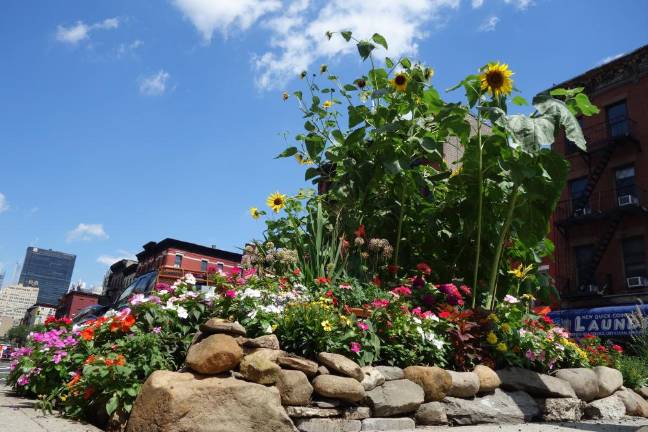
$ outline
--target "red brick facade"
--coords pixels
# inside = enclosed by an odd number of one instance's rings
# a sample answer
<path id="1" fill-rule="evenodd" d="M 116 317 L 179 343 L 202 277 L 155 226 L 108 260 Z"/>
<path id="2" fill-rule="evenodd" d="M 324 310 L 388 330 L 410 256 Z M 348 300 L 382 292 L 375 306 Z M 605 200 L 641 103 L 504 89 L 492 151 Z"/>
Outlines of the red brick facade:
<path id="1" fill-rule="evenodd" d="M 100 295 L 79 291 L 71 291 L 62 296 L 56 312 L 56 318 L 68 318 L 73 319 L 78 313 L 80 311 L 90 306 L 98 304 Z"/>

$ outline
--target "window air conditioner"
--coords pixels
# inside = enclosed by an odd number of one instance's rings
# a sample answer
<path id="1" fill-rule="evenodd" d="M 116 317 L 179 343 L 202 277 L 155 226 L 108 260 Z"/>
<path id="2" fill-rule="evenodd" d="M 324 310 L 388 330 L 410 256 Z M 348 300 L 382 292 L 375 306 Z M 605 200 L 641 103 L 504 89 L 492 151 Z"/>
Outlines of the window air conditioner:
<path id="1" fill-rule="evenodd" d="M 632 195 L 628 194 L 629 195 L 623 195 L 618 197 L 618 206 L 621 207 L 625 206 L 634 205 L 638 203 L 638 199 Z"/>
<path id="2" fill-rule="evenodd" d="M 626 279 L 626 281 L 628 288 L 631 288 L 644 287 L 648 285 L 648 279 L 643 277 L 631 277 Z"/>
<path id="3" fill-rule="evenodd" d="M 581 285 L 580 290 L 586 293 L 599 293 L 599 289 L 598 285 L 594 284 L 588 284 L 586 285 Z"/>
<path id="4" fill-rule="evenodd" d="M 583 208 L 578 208 L 574 210 L 574 216 L 580 217 L 581 216 L 585 216 L 591 214 L 591 208 L 587 207 L 581 207 Z"/>

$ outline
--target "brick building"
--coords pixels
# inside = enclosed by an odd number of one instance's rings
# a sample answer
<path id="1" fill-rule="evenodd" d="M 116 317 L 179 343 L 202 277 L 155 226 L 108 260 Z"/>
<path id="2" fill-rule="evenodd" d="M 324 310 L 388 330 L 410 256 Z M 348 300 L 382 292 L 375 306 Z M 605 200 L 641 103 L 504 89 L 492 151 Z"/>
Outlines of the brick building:
<path id="1" fill-rule="evenodd" d="M 242 258 L 241 254 L 169 238 L 167 238 L 159 242 L 149 242 L 143 246 L 143 251 L 137 254 L 138 264 L 136 276 L 155 270 L 159 272 L 158 281 L 171 284 L 188 273 L 192 273 L 196 278 L 198 284 L 206 284 L 208 271 L 226 271 L 238 265 Z"/>
<path id="2" fill-rule="evenodd" d="M 587 151 L 581 151 L 563 137 L 556 142 L 553 149 L 564 154 L 571 164 L 568 186 L 564 191 L 553 218 L 552 239 L 556 246 L 551 272 L 561 295 L 560 308 L 587 308 L 618 305 L 633 305 L 640 299 L 648 304 L 648 49 L 647 45 L 618 59 L 593 69 L 557 86 L 569 88 L 584 87 L 585 92 L 600 110 L 600 114 L 579 119 L 587 142 Z"/>
<path id="3" fill-rule="evenodd" d="M 101 295 L 77 290 L 70 291 L 61 297 L 56 312 L 56 318 L 68 318 L 73 319 L 78 313 L 80 311 L 88 307 L 99 303 L 98 302 Z"/>

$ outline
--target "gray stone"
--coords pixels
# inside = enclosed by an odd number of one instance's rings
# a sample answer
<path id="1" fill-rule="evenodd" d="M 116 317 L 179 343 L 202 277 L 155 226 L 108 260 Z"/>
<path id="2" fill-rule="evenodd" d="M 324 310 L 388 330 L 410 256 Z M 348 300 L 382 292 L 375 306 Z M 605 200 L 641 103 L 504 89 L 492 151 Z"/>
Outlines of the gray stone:
<path id="1" fill-rule="evenodd" d="M 492 392 L 501 385 L 501 381 L 499 377 L 495 371 L 489 367 L 485 365 L 478 365 L 474 368 L 473 372 L 477 374 L 480 384 L 479 393 L 488 393 Z"/>
<path id="2" fill-rule="evenodd" d="M 545 399 L 537 399 L 536 401 L 540 409 L 543 421 L 552 422 L 577 422 L 581 420 L 586 403 L 578 398 L 549 398 Z"/>
<path id="3" fill-rule="evenodd" d="M 214 334 L 193 345 L 189 348 L 186 360 L 187 365 L 194 371 L 203 374 L 217 374 L 228 371 L 235 368 L 239 363 L 243 356 L 243 352 L 239 345 L 231 336 L 224 334 Z"/>
<path id="4" fill-rule="evenodd" d="M 266 351 L 259 351 L 248 355 L 243 358 L 240 363 L 240 372 L 244 379 L 250 381 L 265 385 L 273 384 L 278 381 L 281 369 L 277 364 L 267 358 Z"/>
<path id="5" fill-rule="evenodd" d="M 596 398 L 605 398 L 611 395 L 616 391 L 623 386 L 623 377 L 620 371 L 604 366 L 599 366 L 592 368 L 598 378 L 599 392 Z"/>
<path id="6" fill-rule="evenodd" d="M 230 335 L 235 336 L 246 336 L 246 330 L 240 323 L 236 322 L 232 322 L 224 319 L 218 318 L 212 318 L 200 326 L 200 331 L 206 334 L 214 334 L 221 333 Z"/>
<path id="7" fill-rule="evenodd" d="M 444 425 L 448 423 L 445 406 L 440 402 L 429 402 L 421 405 L 416 412 L 415 416 L 417 424 L 426 425 Z"/>
<path id="8" fill-rule="evenodd" d="M 381 386 L 377 387 L 367 393 L 367 400 L 373 411 L 373 416 L 386 417 L 415 412 L 424 401 L 424 391 L 420 386 L 409 380 L 395 380 L 386 382 Z"/>
<path id="9" fill-rule="evenodd" d="M 318 356 L 318 361 L 329 369 L 342 375 L 348 376 L 353 378 L 360 382 L 364 379 L 364 374 L 358 364 L 354 361 L 340 354 L 321 352 Z"/>
<path id="10" fill-rule="evenodd" d="M 320 365 L 317 370 L 317 374 L 320 375 L 326 375 L 330 374 L 330 371 L 325 366 L 321 365 Z"/>
<path id="11" fill-rule="evenodd" d="M 625 406 L 622 400 L 613 395 L 605 398 L 596 400 L 587 404 L 584 410 L 584 417 L 590 419 L 621 419 L 625 414 Z"/>
<path id="12" fill-rule="evenodd" d="M 346 419 L 355 420 L 362 420 L 371 417 L 371 411 L 369 407 L 357 406 L 359 407 L 349 407 L 342 409 L 342 417 Z"/>
<path id="13" fill-rule="evenodd" d="M 514 367 L 498 370 L 497 373 L 501 381 L 501 388 L 509 390 L 521 390 L 533 396 L 541 398 L 570 397 L 576 397 L 574 390 L 568 382 L 558 378 L 525 369 Z"/>
<path id="14" fill-rule="evenodd" d="M 637 389 L 636 388 L 636 392 L 640 395 L 645 399 L 648 399 L 648 387 L 646 386 L 644 386 Z"/>
<path id="15" fill-rule="evenodd" d="M 340 410 L 336 408 L 324 408 L 301 406 L 287 406 L 285 408 L 288 415 L 292 418 L 321 418 L 336 417 L 340 415 Z"/>
<path id="16" fill-rule="evenodd" d="M 313 388 L 307 377 L 303 372 L 295 370 L 281 370 L 276 382 L 276 386 L 280 393 L 283 406 L 284 405 L 308 405 L 313 392 Z"/>
<path id="17" fill-rule="evenodd" d="M 644 417 L 648 417 L 648 402 L 638 394 L 632 390 L 622 387 L 620 390 L 614 393 L 614 396 L 618 397 L 623 403 L 626 411 L 626 415 Z"/>
<path id="18" fill-rule="evenodd" d="M 587 402 L 591 401 L 597 398 L 599 391 L 598 377 L 592 369 L 586 368 L 569 368 L 557 370 L 555 376 L 568 382 L 575 392 L 578 398 Z"/>
<path id="19" fill-rule="evenodd" d="M 341 401 L 333 399 L 320 399 L 318 400 L 313 400 L 313 404 L 318 407 L 323 408 L 335 408 L 341 406 Z"/>
<path id="20" fill-rule="evenodd" d="M 275 334 L 268 334 L 270 335 L 265 335 L 252 339 L 245 339 L 242 344 L 244 347 L 251 348 L 265 348 L 275 350 L 280 350 L 280 346 L 278 338 Z"/>
<path id="21" fill-rule="evenodd" d="M 309 419 L 300 419 L 296 421 L 297 429 L 301 432 L 357 432 L 361 431 L 362 424 L 360 420 L 334 419 L 313 418 Z"/>
<path id="22" fill-rule="evenodd" d="M 369 418 L 362 421 L 362 431 L 390 431 L 415 430 L 415 422 L 410 418 Z"/>
<path id="23" fill-rule="evenodd" d="M 348 402 L 356 402 L 362 400 L 365 396 L 364 388 L 360 382 L 352 378 L 330 375 L 320 375 L 315 378 L 312 383 L 315 392 L 318 394 L 327 398 L 338 399 Z"/>
<path id="24" fill-rule="evenodd" d="M 376 366 L 376 369 L 381 372 L 384 377 L 386 381 L 399 380 L 405 378 L 403 370 L 402 368 L 391 366 Z"/>
<path id="25" fill-rule="evenodd" d="M 364 374 L 364 378 L 361 383 L 365 389 L 365 391 L 369 391 L 380 385 L 384 384 L 385 378 L 380 371 L 373 367 L 369 366 L 366 366 L 361 368 Z"/>
<path id="26" fill-rule="evenodd" d="M 318 371 L 318 364 L 315 362 L 301 357 L 290 355 L 283 355 L 277 358 L 277 362 L 282 368 L 298 370 L 304 372 L 307 376 L 312 377 L 316 375 Z"/>
<path id="27" fill-rule="evenodd" d="M 497 388 L 492 394 L 470 400 L 451 397 L 446 397 L 441 403 L 445 406 L 447 418 L 452 425 L 465 425 L 485 423 L 497 423 L 516 424 L 531 421 L 539 415 L 540 411 L 536 402 L 530 395 L 522 391 L 506 392 Z"/>
<path id="28" fill-rule="evenodd" d="M 464 372 L 446 371 L 451 375 L 452 381 L 452 385 L 447 394 L 448 396 L 466 398 L 474 397 L 478 392 L 480 388 L 480 381 L 478 375 L 472 372 Z"/>

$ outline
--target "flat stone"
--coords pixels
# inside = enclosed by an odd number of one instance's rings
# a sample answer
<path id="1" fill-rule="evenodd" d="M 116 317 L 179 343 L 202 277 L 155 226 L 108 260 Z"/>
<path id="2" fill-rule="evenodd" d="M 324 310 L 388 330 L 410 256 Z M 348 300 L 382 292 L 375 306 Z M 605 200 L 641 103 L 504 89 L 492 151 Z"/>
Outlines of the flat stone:
<path id="1" fill-rule="evenodd" d="M 315 378 L 312 383 L 315 392 L 318 394 L 327 398 L 338 399 L 348 402 L 357 402 L 361 400 L 365 397 L 365 391 L 361 383 L 353 378 L 344 377 L 332 375 L 320 375 Z"/>
<path id="2" fill-rule="evenodd" d="M 365 391 L 369 391 L 380 385 L 384 384 L 385 378 L 379 370 L 370 366 L 366 366 L 361 368 L 364 374 L 364 378 L 361 383 L 365 389 Z"/>
<path id="3" fill-rule="evenodd" d="M 354 361 L 340 354 L 321 352 L 318 356 L 318 361 L 329 369 L 342 375 L 348 376 L 353 378 L 360 382 L 364 379 L 364 374 L 358 364 Z"/>
<path id="4" fill-rule="evenodd" d="M 568 382 L 575 392 L 577 397 L 587 402 L 591 401 L 597 398 L 599 391 L 598 377 L 592 369 L 586 368 L 569 368 L 565 369 L 556 370 L 555 376 Z"/>
<path id="5" fill-rule="evenodd" d="M 450 375 L 452 379 L 452 385 L 447 394 L 448 396 L 466 398 L 474 397 L 478 392 L 480 388 L 480 383 L 478 375 L 473 372 L 463 372 L 447 371 Z"/>
<path id="6" fill-rule="evenodd" d="M 599 392 L 597 396 L 598 399 L 608 397 L 623 386 L 623 377 L 620 371 L 604 366 L 598 366 L 593 368 L 594 371 L 598 378 Z"/>
<path id="7" fill-rule="evenodd" d="M 245 339 L 242 344 L 244 347 L 251 348 L 265 348 L 275 350 L 280 350 L 280 346 L 278 338 L 274 333 L 269 335 L 265 335 L 252 339 Z"/>
<path id="8" fill-rule="evenodd" d="M 448 372 L 438 367 L 415 366 L 411 366 L 404 369 L 405 378 L 416 383 L 423 388 L 425 396 L 425 402 L 438 401 L 443 399 L 452 386 L 452 378 Z"/>
<path id="9" fill-rule="evenodd" d="M 586 405 L 584 412 L 584 418 L 599 420 L 602 419 L 621 419 L 625 414 L 625 406 L 622 400 L 616 396 L 612 395 L 605 398 L 593 401 Z"/>
<path id="10" fill-rule="evenodd" d="M 386 381 L 405 379 L 405 376 L 402 368 L 391 366 L 376 366 L 375 368 L 383 375 Z"/>
<path id="11" fill-rule="evenodd" d="M 243 352 L 239 345 L 231 336 L 224 334 L 214 334 L 193 345 L 189 348 L 186 360 L 187 365 L 193 370 L 202 374 L 218 374 L 235 368 L 239 363 L 243 356 Z"/>
<path id="12" fill-rule="evenodd" d="M 513 367 L 503 369 L 496 371 L 501 381 L 501 388 L 511 390 L 521 390 L 535 397 L 543 398 L 568 397 L 576 397 L 574 390 L 568 382 L 558 378 L 525 369 Z"/>
<path id="13" fill-rule="evenodd" d="M 552 422 L 577 422 L 581 420 L 586 404 L 584 401 L 578 398 L 548 398 L 546 399 L 537 399 L 536 401 L 540 409 L 543 421 Z"/>
<path id="14" fill-rule="evenodd" d="M 637 393 L 630 389 L 623 387 L 613 394 L 617 397 L 625 404 L 626 415 L 644 417 L 648 417 L 648 402 L 642 397 Z"/>
<path id="15" fill-rule="evenodd" d="M 246 336 L 246 330 L 239 322 L 234 322 L 219 318 L 212 318 L 200 326 L 200 331 L 208 335 L 220 333 L 236 336 Z"/>
<path id="16" fill-rule="evenodd" d="M 244 379 L 250 381 L 266 385 L 277 383 L 281 369 L 279 365 L 268 359 L 265 351 L 259 351 L 248 355 L 243 358 L 240 363 L 240 372 Z"/>
<path id="17" fill-rule="evenodd" d="M 360 406 L 356 407 L 349 407 L 342 409 L 342 417 L 346 419 L 355 420 L 362 420 L 371 417 L 371 410 L 369 407 Z"/>
<path id="18" fill-rule="evenodd" d="M 367 400 L 373 411 L 373 416 L 384 417 L 388 417 L 415 412 L 424 401 L 424 392 L 422 388 L 411 380 L 400 380 L 388 381 L 372 390 L 367 393 Z"/>
<path id="19" fill-rule="evenodd" d="M 415 423 L 413 419 L 409 418 L 369 418 L 362 421 L 362 431 L 390 431 L 415 430 Z"/>
<path id="20" fill-rule="evenodd" d="M 280 370 L 276 383 L 276 386 L 280 393 L 283 406 L 284 405 L 308 405 L 310 402 L 311 396 L 313 392 L 313 388 L 309 381 L 307 376 L 303 372 L 295 370 Z"/>
<path id="21" fill-rule="evenodd" d="M 333 399 L 322 399 L 318 400 L 313 400 L 313 404 L 318 407 L 323 408 L 334 408 L 338 407 L 342 405 L 341 401 Z"/>
<path id="22" fill-rule="evenodd" d="M 485 423 L 517 424 L 531 421 L 539 415 L 540 411 L 537 404 L 530 395 L 522 391 L 506 392 L 500 389 L 495 389 L 493 393 L 473 399 L 467 399 L 447 397 L 441 402 L 445 407 L 448 420 L 452 425 L 467 425 Z"/>
<path id="23" fill-rule="evenodd" d="M 426 425 L 444 425 L 448 423 L 445 406 L 440 402 L 429 402 L 421 405 L 416 412 L 415 416 L 417 424 Z"/>
<path id="24" fill-rule="evenodd" d="M 361 420 L 332 419 L 314 418 L 309 419 L 300 419 L 296 421 L 297 429 L 301 432 L 357 432 L 361 431 L 362 425 Z"/>
<path id="25" fill-rule="evenodd" d="M 298 370 L 306 374 L 307 376 L 312 377 L 316 375 L 318 371 L 318 364 L 315 362 L 301 357 L 289 355 L 283 355 L 277 358 L 277 362 L 282 368 L 287 369 L 291 369 Z"/>
<path id="26" fill-rule="evenodd" d="M 495 371 L 489 367 L 485 365 L 478 365 L 474 368 L 473 372 L 477 374 L 480 384 L 479 393 L 488 393 L 492 392 L 501 385 L 501 381 L 499 377 Z"/>
<path id="27" fill-rule="evenodd" d="M 341 410 L 334 408 L 324 408 L 301 406 L 286 406 L 285 409 L 288 415 L 292 418 L 319 418 L 336 417 L 340 415 Z"/>

